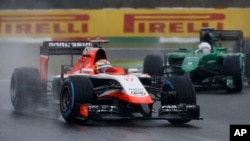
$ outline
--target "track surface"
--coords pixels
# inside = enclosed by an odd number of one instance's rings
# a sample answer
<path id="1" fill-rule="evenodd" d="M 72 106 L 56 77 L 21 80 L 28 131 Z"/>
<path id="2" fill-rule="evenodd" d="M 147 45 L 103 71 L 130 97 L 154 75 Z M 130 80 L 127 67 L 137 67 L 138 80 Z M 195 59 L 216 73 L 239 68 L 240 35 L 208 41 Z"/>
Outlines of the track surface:
<path id="1" fill-rule="evenodd" d="M 0 80 L 0 141 L 43 141 L 47 140 L 60 141 L 66 141 L 70 140 L 79 141 L 85 140 L 86 141 L 118 141 L 167 141 L 229 141 L 229 126 L 232 124 L 250 124 L 250 114 L 249 110 L 250 104 L 250 88 L 246 86 L 240 94 L 227 94 L 223 91 L 197 92 L 197 101 L 201 108 L 201 116 L 205 119 L 198 121 L 194 120 L 187 124 L 176 126 L 170 124 L 166 121 L 159 121 L 155 120 L 151 121 L 129 121 L 123 122 L 113 121 L 103 122 L 105 121 L 92 122 L 87 125 L 75 124 L 68 124 L 63 121 L 61 117 L 57 117 L 49 111 L 43 110 L 37 113 L 29 114 L 22 114 L 14 112 L 10 101 L 9 90 L 9 79 L 4 80 Z M 15 52 L 16 56 L 12 55 L 11 63 L 3 64 L 2 60 L 0 66 L 6 66 L 1 73 L 6 75 L 7 79 L 11 73 L 11 69 L 15 66 L 30 65 L 28 66 L 38 65 L 37 53 L 38 49 L 25 50 L 25 56 L 21 55 L 24 51 L 21 50 L 17 51 L 12 49 L 0 48 L 0 59 L 7 59 L 11 57 L 7 52 Z M 123 57 L 121 54 L 128 54 L 123 56 L 125 57 L 134 57 L 135 50 L 131 51 L 127 50 L 109 50 L 108 54 L 110 58 L 115 57 Z M 139 51 L 135 55 L 140 58 L 143 58 L 145 54 L 152 52 L 149 50 Z M 22 59 L 26 56 L 26 60 Z"/>

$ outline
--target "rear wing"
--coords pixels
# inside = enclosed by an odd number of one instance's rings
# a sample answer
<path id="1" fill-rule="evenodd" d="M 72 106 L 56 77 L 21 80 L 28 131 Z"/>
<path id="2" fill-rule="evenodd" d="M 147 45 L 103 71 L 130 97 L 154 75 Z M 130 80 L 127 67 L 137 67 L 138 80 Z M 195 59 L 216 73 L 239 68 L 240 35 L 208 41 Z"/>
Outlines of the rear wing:
<path id="1" fill-rule="evenodd" d="M 108 43 L 108 40 L 92 40 L 90 41 L 44 41 L 42 46 L 40 48 L 40 55 L 46 55 L 44 56 L 55 55 L 81 55 L 83 50 L 87 47 L 92 47 L 101 48 L 101 44 L 104 43 Z"/>
<path id="2" fill-rule="evenodd" d="M 210 43 L 212 45 L 214 45 L 216 41 L 235 41 L 236 44 L 235 45 L 238 49 L 236 50 L 240 51 L 243 47 L 244 43 L 244 39 L 243 32 L 240 30 L 216 30 L 212 28 L 201 28 L 200 31 L 200 39 L 201 43 L 203 41 Z"/>
<path id="3" fill-rule="evenodd" d="M 71 65 L 67 65 L 72 67 L 73 63 L 73 55 L 81 55 L 85 48 L 102 48 L 101 44 L 104 43 L 108 43 L 108 40 L 92 40 L 90 41 L 44 41 L 42 46 L 40 46 L 40 78 L 43 80 L 47 80 L 48 68 L 48 64 L 49 56 L 52 55 L 70 55 L 71 57 Z"/>

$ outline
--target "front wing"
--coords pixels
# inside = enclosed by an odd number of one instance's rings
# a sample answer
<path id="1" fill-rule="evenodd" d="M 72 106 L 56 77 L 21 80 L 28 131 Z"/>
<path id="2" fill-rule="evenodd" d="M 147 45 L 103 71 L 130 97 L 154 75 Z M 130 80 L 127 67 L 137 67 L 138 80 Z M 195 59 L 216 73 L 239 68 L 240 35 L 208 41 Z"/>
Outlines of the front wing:
<path id="1" fill-rule="evenodd" d="M 94 120 L 167 120 L 180 119 L 187 120 L 185 119 L 192 120 L 201 120 L 200 115 L 200 108 L 198 105 L 194 105 L 188 104 L 190 105 L 185 104 L 181 104 L 177 105 L 165 105 L 160 107 L 158 111 L 153 111 L 159 114 L 155 114 L 153 113 L 151 117 L 137 116 L 136 115 L 126 116 L 120 114 L 119 110 L 116 106 L 106 105 L 80 105 L 79 108 L 79 116 L 76 118 L 83 120 L 89 119 Z"/>

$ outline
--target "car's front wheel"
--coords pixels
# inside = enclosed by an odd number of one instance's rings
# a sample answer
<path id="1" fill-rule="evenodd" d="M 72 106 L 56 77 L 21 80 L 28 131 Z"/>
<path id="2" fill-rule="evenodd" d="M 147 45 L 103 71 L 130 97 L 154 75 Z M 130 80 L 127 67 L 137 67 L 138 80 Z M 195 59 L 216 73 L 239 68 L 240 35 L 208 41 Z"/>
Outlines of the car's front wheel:
<path id="1" fill-rule="evenodd" d="M 189 104 L 196 105 L 196 95 L 195 90 L 193 86 L 191 81 L 186 77 L 182 76 L 172 76 L 174 77 L 167 78 L 164 83 L 161 90 L 167 92 L 167 94 L 161 96 L 161 104 L 162 106 L 167 105 L 174 105 L 185 104 Z M 192 120 L 190 119 L 170 119 L 169 122 L 173 124 L 182 124 L 187 123 Z M 176 94 L 174 94 L 168 95 L 173 92 Z M 199 112 L 197 116 L 197 117 L 199 116 Z"/>
<path id="2" fill-rule="evenodd" d="M 77 117 L 79 114 L 79 106 L 83 104 L 92 104 L 92 103 L 95 99 L 95 97 L 93 91 L 93 86 L 91 81 L 89 78 L 82 76 L 71 76 L 67 78 L 66 78 L 62 86 L 61 92 L 60 95 L 60 109 L 63 119 L 68 122 L 73 122 L 77 121 Z"/>

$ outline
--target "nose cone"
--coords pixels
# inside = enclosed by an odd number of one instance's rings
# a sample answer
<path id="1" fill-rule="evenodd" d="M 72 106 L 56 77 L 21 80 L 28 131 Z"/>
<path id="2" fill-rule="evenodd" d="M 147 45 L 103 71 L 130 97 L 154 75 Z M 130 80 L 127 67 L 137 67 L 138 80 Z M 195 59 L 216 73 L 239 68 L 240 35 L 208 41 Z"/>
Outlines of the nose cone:
<path id="1" fill-rule="evenodd" d="M 183 64 L 182 62 L 182 67 L 181 67 L 184 72 L 189 72 L 195 70 L 198 66 L 200 58 L 199 56 L 186 56 L 184 59 Z"/>

